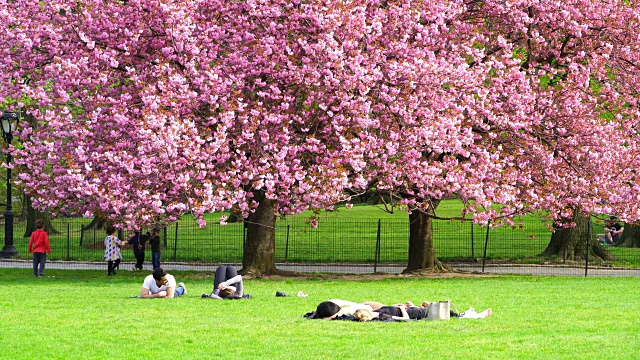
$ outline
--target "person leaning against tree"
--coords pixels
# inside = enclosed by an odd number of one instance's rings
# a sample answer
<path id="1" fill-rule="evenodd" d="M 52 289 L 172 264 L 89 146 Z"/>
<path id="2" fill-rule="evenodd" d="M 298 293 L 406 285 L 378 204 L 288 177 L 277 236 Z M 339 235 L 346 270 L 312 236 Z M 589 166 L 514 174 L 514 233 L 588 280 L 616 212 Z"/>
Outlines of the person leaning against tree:
<path id="1" fill-rule="evenodd" d="M 48 235 L 44 229 L 44 221 L 38 218 L 35 222 L 36 230 L 31 235 L 28 247 L 28 252 L 33 254 L 33 275 L 36 277 L 43 277 L 44 273 L 46 258 L 46 253 L 51 253 L 51 250 Z"/>

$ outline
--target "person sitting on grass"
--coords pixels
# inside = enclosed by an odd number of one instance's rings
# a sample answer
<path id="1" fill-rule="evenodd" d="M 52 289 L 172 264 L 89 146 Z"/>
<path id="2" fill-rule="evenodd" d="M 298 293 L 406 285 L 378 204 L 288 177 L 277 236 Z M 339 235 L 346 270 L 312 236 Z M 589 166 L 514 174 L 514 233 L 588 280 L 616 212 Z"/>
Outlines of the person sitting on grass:
<path id="1" fill-rule="evenodd" d="M 608 220 L 605 220 L 605 228 L 604 241 L 603 245 L 616 245 L 622 234 L 624 230 L 624 227 L 618 223 L 616 216 L 610 216 Z"/>
<path id="2" fill-rule="evenodd" d="M 602 245 L 615 245 L 619 239 L 624 229 L 618 222 L 617 224 L 617 219 L 615 216 L 611 216 L 604 220 L 604 234 L 597 234 L 598 243 Z"/>
<path id="3" fill-rule="evenodd" d="M 147 276 L 144 281 L 141 289 L 140 298 L 172 298 L 187 294 L 187 291 L 183 282 L 179 282 L 176 287 L 176 282 L 174 276 L 168 274 L 161 268 L 156 268 L 152 274 Z"/>
<path id="4" fill-rule="evenodd" d="M 203 298 L 208 297 L 214 299 L 232 299 L 251 298 L 250 294 L 244 294 L 243 289 L 244 291 L 242 276 L 237 274 L 237 272 L 233 266 L 220 265 L 215 272 L 213 289 L 210 295 L 203 294 Z"/>

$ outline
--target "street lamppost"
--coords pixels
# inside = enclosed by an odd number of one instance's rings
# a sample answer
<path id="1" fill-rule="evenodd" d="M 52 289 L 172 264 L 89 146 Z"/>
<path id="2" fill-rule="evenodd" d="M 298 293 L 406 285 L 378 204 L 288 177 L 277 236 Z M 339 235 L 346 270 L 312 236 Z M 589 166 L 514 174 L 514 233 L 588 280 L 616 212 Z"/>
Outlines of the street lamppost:
<path id="1" fill-rule="evenodd" d="M 11 162 L 12 158 L 11 154 L 7 152 L 7 181 L 6 185 L 7 189 L 7 195 L 6 210 L 4 214 L 5 222 L 5 245 L 0 253 L 0 257 L 13 257 L 18 255 L 18 250 L 14 247 L 13 228 L 14 214 L 12 210 L 11 174 Z M 3 136 L 8 150 L 13 137 L 12 133 L 19 118 L 18 114 L 14 112 L 5 111 L 0 119 L 1 121 Z"/>

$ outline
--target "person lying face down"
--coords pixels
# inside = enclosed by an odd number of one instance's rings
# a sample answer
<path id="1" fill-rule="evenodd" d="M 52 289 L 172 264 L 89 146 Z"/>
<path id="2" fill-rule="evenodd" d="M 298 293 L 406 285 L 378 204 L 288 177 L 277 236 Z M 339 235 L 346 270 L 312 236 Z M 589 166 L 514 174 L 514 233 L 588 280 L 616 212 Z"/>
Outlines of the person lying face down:
<path id="1" fill-rule="evenodd" d="M 166 273 L 162 268 L 158 268 L 145 278 L 141 289 L 140 298 L 174 298 L 186 294 L 186 289 L 183 282 L 176 284 L 175 278 L 171 275 Z"/>

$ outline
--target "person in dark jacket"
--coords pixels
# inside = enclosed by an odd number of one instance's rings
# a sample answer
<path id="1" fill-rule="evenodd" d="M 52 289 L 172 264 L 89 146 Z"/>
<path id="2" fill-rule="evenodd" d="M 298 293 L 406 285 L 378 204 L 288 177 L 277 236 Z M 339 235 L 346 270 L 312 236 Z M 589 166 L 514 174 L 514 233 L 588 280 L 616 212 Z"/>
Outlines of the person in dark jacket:
<path id="1" fill-rule="evenodd" d="M 128 240 L 128 244 L 132 246 L 135 258 L 136 258 L 136 264 L 134 265 L 132 270 L 134 271 L 143 269 L 143 265 L 145 258 L 145 246 L 150 236 L 149 232 L 143 235 L 139 231 L 135 231 L 134 235 Z"/>
<path id="2" fill-rule="evenodd" d="M 152 230 L 148 241 L 152 251 L 152 264 L 153 270 L 160 268 L 160 261 L 161 255 L 160 244 L 159 229 L 157 228 L 152 229 Z"/>

